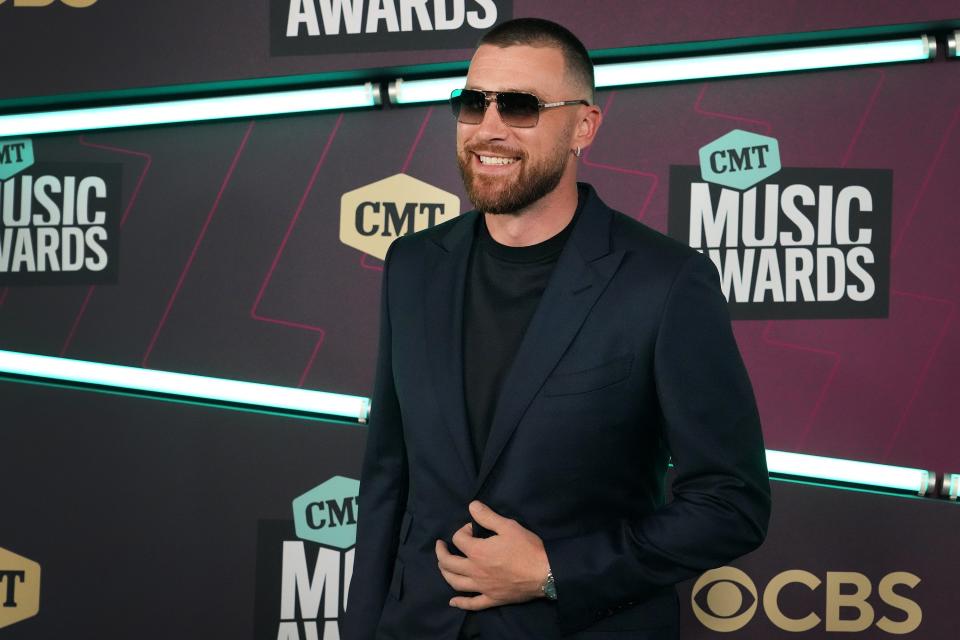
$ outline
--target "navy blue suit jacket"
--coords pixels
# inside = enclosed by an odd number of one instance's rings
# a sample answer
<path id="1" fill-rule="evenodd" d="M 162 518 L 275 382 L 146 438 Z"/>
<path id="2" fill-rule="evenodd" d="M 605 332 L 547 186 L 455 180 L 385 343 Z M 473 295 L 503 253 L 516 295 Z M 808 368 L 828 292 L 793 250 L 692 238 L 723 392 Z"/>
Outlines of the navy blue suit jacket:
<path id="1" fill-rule="evenodd" d="M 560 598 L 492 608 L 479 613 L 484 638 L 547 640 L 563 637 L 670 637 L 677 632 L 677 603 L 674 584 L 754 549 L 764 539 L 771 502 L 760 425 L 751 386 L 735 343 L 716 268 L 703 255 L 607 207 L 590 187 L 587 201 L 560 256 L 504 382 L 480 467 L 475 465 L 465 411 L 462 356 L 463 292 L 477 211 L 394 242 L 385 261 L 378 365 L 360 490 L 357 547 L 343 630 L 345 640 L 456 638 L 465 613 L 447 605 L 454 592 L 439 573 L 433 545 L 471 520 L 466 506 L 475 498 L 539 535 L 544 542 Z M 671 457 L 676 473 L 670 502 L 664 499 L 664 476 Z"/>

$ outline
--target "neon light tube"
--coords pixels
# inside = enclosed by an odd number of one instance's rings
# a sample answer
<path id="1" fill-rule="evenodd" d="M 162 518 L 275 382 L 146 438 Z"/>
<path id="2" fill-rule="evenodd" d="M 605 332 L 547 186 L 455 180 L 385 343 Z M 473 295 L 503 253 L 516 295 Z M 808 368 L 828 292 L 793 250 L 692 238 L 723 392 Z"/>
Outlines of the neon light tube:
<path id="1" fill-rule="evenodd" d="M 595 65 L 595 85 L 600 88 L 763 74 L 927 60 L 936 55 L 936 40 L 930 36 L 922 35 L 909 38 L 883 41 L 768 50 Z M 395 104 L 407 104 L 446 101 L 451 91 L 464 86 L 465 76 L 425 80 L 397 80 L 389 85 L 390 100 Z"/>
<path id="2" fill-rule="evenodd" d="M 297 90 L 219 97 L 188 99 L 159 102 L 63 110 L 0 116 L 0 138 L 5 137 L 106 129 L 288 114 L 375 106 L 379 101 L 379 90 L 370 83 L 362 85 L 329 88 Z"/>
<path id="3" fill-rule="evenodd" d="M 960 496 L 960 474 L 956 473 L 946 473 L 944 476 L 941 488 L 941 496 L 950 500 L 957 501 Z"/>
<path id="4" fill-rule="evenodd" d="M 393 104 L 411 104 L 433 102 L 440 102 L 448 100 L 453 90 L 465 87 L 466 76 L 458 76 L 435 79 L 406 81 L 402 79 L 398 79 L 389 85 L 388 92 L 390 100 Z"/>
<path id="5" fill-rule="evenodd" d="M 62 381 L 221 402 L 251 405 L 355 419 L 365 423 L 369 410 L 369 400 L 363 397 L 194 375 L 0 350 L 0 373 Z"/>
<path id="6" fill-rule="evenodd" d="M 771 450 L 766 450 L 768 469 L 771 475 L 777 474 L 807 479 L 846 484 L 853 484 L 925 495 L 935 483 L 935 474 L 924 470 L 880 464 Z"/>
<path id="7" fill-rule="evenodd" d="M 36 378 L 235 404 L 257 406 L 354 419 L 364 424 L 369 416 L 370 400 L 364 397 L 300 389 L 264 384 L 54 357 L 0 350 L 0 373 Z M 925 470 L 771 450 L 766 450 L 766 459 L 771 475 L 850 485 L 854 485 L 926 495 L 935 484 L 935 474 Z M 954 499 L 960 486 L 960 473 L 945 478 L 944 492 Z"/>
<path id="8" fill-rule="evenodd" d="M 913 38 L 869 43 L 844 44 L 727 54 L 638 62 L 598 65 L 596 69 L 596 87 L 606 87 L 749 75 L 764 74 L 925 60 L 935 53 L 935 41 L 925 35 Z"/>

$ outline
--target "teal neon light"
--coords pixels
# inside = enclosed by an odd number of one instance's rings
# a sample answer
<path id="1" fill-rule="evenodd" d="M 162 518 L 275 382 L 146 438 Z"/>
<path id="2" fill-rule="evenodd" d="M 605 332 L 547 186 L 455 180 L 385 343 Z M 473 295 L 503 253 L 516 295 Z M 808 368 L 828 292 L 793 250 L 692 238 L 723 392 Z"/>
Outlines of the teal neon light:
<path id="1" fill-rule="evenodd" d="M 859 485 L 921 495 L 926 495 L 935 484 L 935 473 L 925 470 L 903 467 L 771 450 L 767 450 L 767 464 L 771 476 L 779 475 L 816 480 L 844 485 Z"/>
<path id="2" fill-rule="evenodd" d="M 960 496 L 960 473 L 949 473 L 944 475 L 943 483 L 941 491 L 943 497 L 956 502 Z"/>
<path id="3" fill-rule="evenodd" d="M 328 88 L 281 91 L 207 98 L 186 99 L 91 108 L 82 108 L 0 116 L 0 138 L 5 137 L 119 128 L 288 114 L 375 106 L 379 100 L 379 89 L 370 83 L 359 85 Z"/>
<path id="4" fill-rule="evenodd" d="M 411 104 L 437 102 L 442 102 L 448 100 L 455 89 L 464 88 L 467 76 L 453 76 L 443 78 L 420 80 L 412 80 L 406 81 L 401 78 L 394 81 L 389 88 L 389 97 L 391 102 L 395 104 Z"/>
<path id="5" fill-rule="evenodd" d="M 81 384 L 90 385 L 226 403 L 248 405 L 354 419 L 366 423 L 370 401 L 364 397 L 308 390 L 249 382 L 77 360 L 0 350 L 0 373 Z"/>
<path id="6" fill-rule="evenodd" d="M 926 60 L 935 52 L 935 41 L 931 38 L 917 36 L 913 38 L 867 43 L 843 44 L 752 52 L 713 55 L 674 59 L 600 65 L 596 68 L 596 83 L 598 87 L 607 87 L 762 74 L 767 74 Z"/>
<path id="7" fill-rule="evenodd" d="M 816 46 L 663 59 L 595 65 L 596 88 L 602 88 L 777 73 L 927 60 L 935 56 L 936 42 L 934 38 L 925 35 L 916 37 L 882 41 Z M 452 90 L 465 86 L 465 75 L 425 80 L 397 80 L 390 85 L 390 101 L 396 104 L 408 104 L 446 101 Z"/>
<path id="8" fill-rule="evenodd" d="M 188 399 L 261 407 L 345 418 L 365 423 L 370 411 L 369 398 L 217 378 L 0 350 L 0 373 L 24 377 L 178 397 Z M 774 477 L 794 478 L 845 486 L 853 485 L 925 496 L 935 484 L 935 474 L 925 470 L 771 450 L 766 450 L 769 473 Z M 953 497 L 960 482 L 960 476 L 954 476 Z"/>

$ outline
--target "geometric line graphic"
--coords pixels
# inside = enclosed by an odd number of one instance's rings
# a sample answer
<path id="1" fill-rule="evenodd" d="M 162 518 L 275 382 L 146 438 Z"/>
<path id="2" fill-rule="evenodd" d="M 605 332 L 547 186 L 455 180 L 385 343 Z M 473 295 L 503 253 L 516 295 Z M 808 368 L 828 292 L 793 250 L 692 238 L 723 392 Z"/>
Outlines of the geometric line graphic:
<path id="1" fill-rule="evenodd" d="M 315 361 L 326 334 L 325 329 L 322 327 L 264 315 L 259 312 L 259 306 L 271 281 L 293 231 L 304 209 L 309 196 L 312 191 L 321 170 L 327 159 L 331 147 L 343 120 L 342 112 L 335 122 L 314 168 L 308 180 L 307 184 L 283 237 L 250 310 L 250 317 L 254 320 L 307 331 L 317 334 L 317 339 L 311 353 L 299 378 L 297 386 L 302 387 Z"/>

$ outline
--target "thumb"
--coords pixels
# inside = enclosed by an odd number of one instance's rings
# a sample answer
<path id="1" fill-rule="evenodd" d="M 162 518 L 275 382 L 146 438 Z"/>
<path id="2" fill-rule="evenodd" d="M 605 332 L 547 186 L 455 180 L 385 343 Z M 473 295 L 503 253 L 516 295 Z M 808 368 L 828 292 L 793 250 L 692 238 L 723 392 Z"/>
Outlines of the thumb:
<path id="1" fill-rule="evenodd" d="M 498 514 L 489 507 L 482 503 L 475 500 L 470 503 L 469 508 L 470 514 L 478 524 L 485 528 L 498 533 L 510 522 L 510 520 Z"/>

